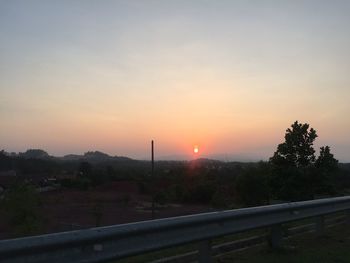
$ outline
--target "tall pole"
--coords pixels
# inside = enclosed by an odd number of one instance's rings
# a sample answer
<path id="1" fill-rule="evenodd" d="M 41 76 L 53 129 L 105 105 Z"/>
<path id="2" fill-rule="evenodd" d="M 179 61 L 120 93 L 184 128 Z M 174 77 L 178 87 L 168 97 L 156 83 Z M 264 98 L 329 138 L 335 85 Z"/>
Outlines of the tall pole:
<path id="1" fill-rule="evenodd" d="M 156 218 L 155 217 L 155 188 L 154 171 L 154 142 L 152 139 L 151 144 L 151 162 L 152 166 L 151 175 L 152 179 L 151 177 L 152 191 L 152 219 Z"/>
<path id="2" fill-rule="evenodd" d="M 151 144 L 151 153 L 152 167 L 152 178 L 154 174 L 154 142 L 152 139 Z"/>

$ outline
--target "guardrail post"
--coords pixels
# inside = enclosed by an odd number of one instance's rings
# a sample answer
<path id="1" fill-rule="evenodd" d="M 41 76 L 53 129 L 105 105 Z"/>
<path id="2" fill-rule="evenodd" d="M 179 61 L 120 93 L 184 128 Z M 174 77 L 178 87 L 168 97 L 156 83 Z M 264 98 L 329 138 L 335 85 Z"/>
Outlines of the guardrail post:
<path id="1" fill-rule="evenodd" d="M 319 234 L 319 236 L 324 234 L 325 222 L 324 216 L 318 216 L 320 217 L 316 217 L 316 222 L 315 229 L 318 236 Z"/>
<path id="2" fill-rule="evenodd" d="M 211 263 L 212 261 L 212 255 L 211 240 L 207 239 L 209 240 L 204 240 L 199 243 L 198 246 L 198 262 L 201 263 Z"/>
<path id="3" fill-rule="evenodd" d="M 271 248 L 277 248 L 277 249 L 282 247 L 283 233 L 282 229 L 282 225 L 280 224 L 276 224 L 278 225 L 273 225 L 271 228 L 270 244 Z"/>

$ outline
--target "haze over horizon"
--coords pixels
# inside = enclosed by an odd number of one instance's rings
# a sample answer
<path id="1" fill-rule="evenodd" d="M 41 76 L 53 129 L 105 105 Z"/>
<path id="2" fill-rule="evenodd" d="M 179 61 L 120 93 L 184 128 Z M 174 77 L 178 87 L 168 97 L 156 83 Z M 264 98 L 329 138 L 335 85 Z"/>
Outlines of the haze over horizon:
<path id="1" fill-rule="evenodd" d="M 343 162 L 350 162 L 350 87 L 349 70 L 350 66 L 349 1 L 169 1 L 15 1 L 0 1 L 0 143 L 0 149 L 19 152 L 31 148 L 40 148 L 55 156 L 97 150 L 113 155 L 122 155 L 144 160 L 149 154 L 150 140 L 155 139 L 157 156 L 192 156 L 194 144 L 199 146 L 199 156 L 249 156 L 253 159 L 268 159 L 283 140 L 285 131 L 295 121 L 307 123 L 317 131 L 316 155 L 320 146 L 329 145 L 336 158 Z"/>

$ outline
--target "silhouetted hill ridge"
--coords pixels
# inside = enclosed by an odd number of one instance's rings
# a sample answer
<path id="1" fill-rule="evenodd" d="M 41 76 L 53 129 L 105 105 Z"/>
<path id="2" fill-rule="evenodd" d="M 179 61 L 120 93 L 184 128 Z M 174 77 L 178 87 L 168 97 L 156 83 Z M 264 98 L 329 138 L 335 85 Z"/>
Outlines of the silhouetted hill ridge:
<path id="1" fill-rule="evenodd" d="M 83 155 L 69 154 L 64 156 L 60 158 L 61 160 L 72 161 L 79 161 L 77 160 L 86 161 L 96 162 L 113 161 L 136 161 L 133 159 L 128 157 L 122 156 L 111 156 L 107 154 L 100 151 L 87 151 L 89 152 L 85 152 Z"/>
<path id="2" fill-rule="evenodd" d="M 27 159 L 48 159 L 52 158 L 46 151 L 39 149 L 28 149 L 27 151 L 23 153 L 19 153 L 18 156 Z"/>

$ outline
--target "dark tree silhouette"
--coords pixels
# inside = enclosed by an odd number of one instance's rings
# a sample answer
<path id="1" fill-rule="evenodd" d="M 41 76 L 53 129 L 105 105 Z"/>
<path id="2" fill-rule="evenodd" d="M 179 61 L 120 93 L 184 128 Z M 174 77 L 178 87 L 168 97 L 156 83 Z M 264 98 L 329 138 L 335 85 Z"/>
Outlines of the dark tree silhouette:
<path id="1" fill-rule="evenodd" d="M 301 167 L 306 167 L 314 163 L 315 159 L 315 151 L 312 146 L 314 141 L 317 137 L 316 131 L 313 128 L 309 129 L 309 124 L 305 123 L 305 124 L 298 123 L 296 120 L 292 126 L 286 130 L 285 138 L 285 142 L 278 145 L 277 150 L 274 154 L 274 156 L 270 158 L 270 163 L 278 166 Z"/>
<path id="2" fill-rule="evenodd" d="M 309 124 L 303 124 L 296 121 L 286 131 L 285 138 L 285 142 L 278 145 L 277 150 L 270 159 L 271 168 L 271 188 L 274 198 L 285 200 L 303 200 L 313 198 L 314 194 L 313 175 L 313 168 L 315 161 L 315 151 L 312 144 L 317 137 L 316 131 L 312 128 L 309 129 Z"/>
<path id="3" fill-rule="evenodd" d="M 334 156 L 330 151 L 330 146 L 320 147 L 320 154 L 315 163 L 316 168 L 318 168 L 322 169 L 327 172 L 333 172 L 337 170 L 338 166 L 338 160 L 334 158 Z"/>
<path id="4" fill-rule="evenodd" d="M 330 146 L 320 147 L 320 154 L 315 163 L 316 170 L 315 168 L 315 170 L 317 174 L 317 182 L 315 183 L 316 187 L 316 193 L 321 194 L 334 194 L 335 192 L 335 176 L 338 171 L 338 160 L 334 158 L 334 156 L 330 151 Z"/>
<path id="5" fill-rule="evenodd" d="M 11 159 L 6 153 L 4 150 L 1 150 L 0 153 L 0 171 L 3 170 L 10 170 L 12 168 L 12 164 Z"/>
<path id="6" fill-rule="evenodd" d="M 237 191 L 239 201 L 246 206 L 255 206 L 267 204 L 269 201 L 269 193 L 268 174 L 269 170 L 267 164 L 263 162 L 259 162 L 259 164 L 255 167 L 249 167 L 238 176 L 236 180 L 236 193 Z"/>

